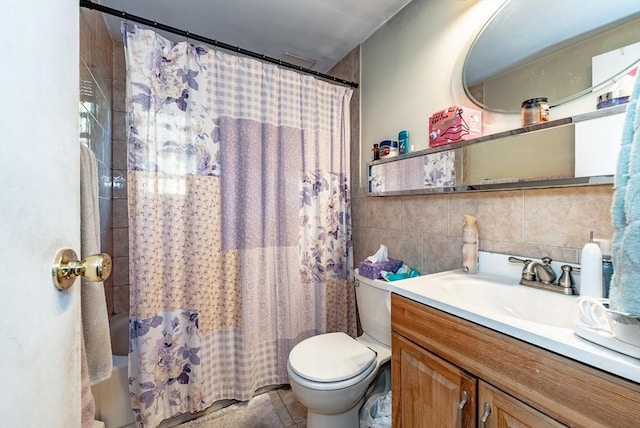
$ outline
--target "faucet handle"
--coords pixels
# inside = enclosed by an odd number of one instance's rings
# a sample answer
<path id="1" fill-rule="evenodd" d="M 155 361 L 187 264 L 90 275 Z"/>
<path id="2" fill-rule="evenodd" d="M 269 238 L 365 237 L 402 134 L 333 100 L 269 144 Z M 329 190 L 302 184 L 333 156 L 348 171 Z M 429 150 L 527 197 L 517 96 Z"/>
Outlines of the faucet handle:
<path id="1" fill-rule="evenodd" d="M 566 290 L 565 294 L 571 294 L 576 295 L 578 294 L 575 288 L 575 284 L 574 280 L 572 276 L 572 271 L 580 272 L 580 268 L 573 267 L 569 265 L 561 265 L 562 273 L 558 282 L 558 286 L 562 287 Z"/>
<path id="2" fill-rule="evenodd" d="M 509 262 L 516 263 L 522 263 L 524 264 L 522 272 L 522 279 L 534 281 L 536 277 L 534 270 L 535 265 L 533 264 L 532 260 L 528 259 L 525 260 L 510 256 L 508 259 Z"/>
<path id="3" fill-rule="evenodd" d="M 516 263 L 518 262 L 523 263 L 526 265 L 532 261 L 528 259 L 526 260 L 525 260 L 510 256 L 508 259 L 509 262 Z"/>

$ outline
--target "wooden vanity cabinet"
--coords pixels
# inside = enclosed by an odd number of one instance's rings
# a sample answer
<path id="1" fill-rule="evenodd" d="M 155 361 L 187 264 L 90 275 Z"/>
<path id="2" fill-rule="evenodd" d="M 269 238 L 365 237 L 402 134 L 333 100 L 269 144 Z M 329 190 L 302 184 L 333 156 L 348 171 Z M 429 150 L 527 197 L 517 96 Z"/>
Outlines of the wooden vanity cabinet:
<path id="1" fill-rule="evenodd" d="M 478 426 L 489 428 L 502 428 L 506 427 L 519 428 L 556 428 L 566 426 L 559 423 L 541 412 L 536 410 L 520 401 L 499 390 L 486 382 L 478 381 Z"/>
<path id="2" fill-rule="evenodd" d="M 392 364 L 392 409 L 393 427 L 421 428 L 444 427 L 459 427 L 472 428 L 476 426 L 475 415 L 476 379 L 472 376 L 399 335 L 393 333 L 392 340 L 393 359 Z"/>
<path id="3" fill-rule="evenodd" d="M 392 415 L 394 428 L 435 427 L 555 427 L 566 426 L 591 428 L 595 427 L 640 428 L 640 384 L 610 374 L 525 342 L 398 295 L 392 293 Z M 469 398 L 459 417 L 457 410 L 464 390 Z M 490 409 L 490 413 L 483 423 L 486 403 Z"/>

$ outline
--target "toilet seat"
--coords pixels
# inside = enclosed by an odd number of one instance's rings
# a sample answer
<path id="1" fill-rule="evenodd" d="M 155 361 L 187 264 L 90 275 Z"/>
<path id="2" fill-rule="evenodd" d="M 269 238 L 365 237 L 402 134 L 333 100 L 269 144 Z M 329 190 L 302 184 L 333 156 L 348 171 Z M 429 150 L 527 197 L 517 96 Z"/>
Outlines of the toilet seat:
<path id="1" fill-rule="evenodd" d="M 375 368 L 377 353 L 342 332 L 317 335 L 301 342 L 293 348 L 289 356 L 289 366 L 296 375 L 310 382 L 344 384 L 344 380 L 350 380 L 354 383 L 365 377 Z"/>

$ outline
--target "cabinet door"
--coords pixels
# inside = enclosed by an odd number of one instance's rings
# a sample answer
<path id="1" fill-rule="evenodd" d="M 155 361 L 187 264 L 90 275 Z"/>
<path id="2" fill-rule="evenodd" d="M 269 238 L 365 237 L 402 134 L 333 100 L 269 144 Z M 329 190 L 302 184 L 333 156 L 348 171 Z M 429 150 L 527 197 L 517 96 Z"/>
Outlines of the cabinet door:
<path id="1" fill-rule="evenodd" d="M 478 382 L 478 419 L 480 428 L 522 428 L 533 427 L 537 428 L 558 427 L 565 427 L 563 425 L 546 415 L 505 393 L 482 381 Z"/>
<path id="2" fill-rule="evenodd" d="M 409 428 L 458 427 L 471 428 L 476 426 L 476 380 L 465 372 L 401 336 L 393 332 L 392 340 L 392 415 L 394 428 Z"/>

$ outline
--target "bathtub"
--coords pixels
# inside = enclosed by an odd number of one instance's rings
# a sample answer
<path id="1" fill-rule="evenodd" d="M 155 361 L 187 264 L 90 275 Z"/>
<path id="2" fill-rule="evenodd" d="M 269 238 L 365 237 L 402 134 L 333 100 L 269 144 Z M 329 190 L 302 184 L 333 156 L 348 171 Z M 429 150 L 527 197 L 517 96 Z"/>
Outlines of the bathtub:
<path id="1" fill-rule="evenodd" d="M 128 379 L 128 359 L 129 321 L 128 314 L 115 314 L 110 321 L 111 338 L 113 357 L 113 370 L 110 378 L 102 382 L 92 386 L 96 409 L 96 420 L 104 422 L 106 428 L 135 428 L 135 420 L 130 401 Z"/>

